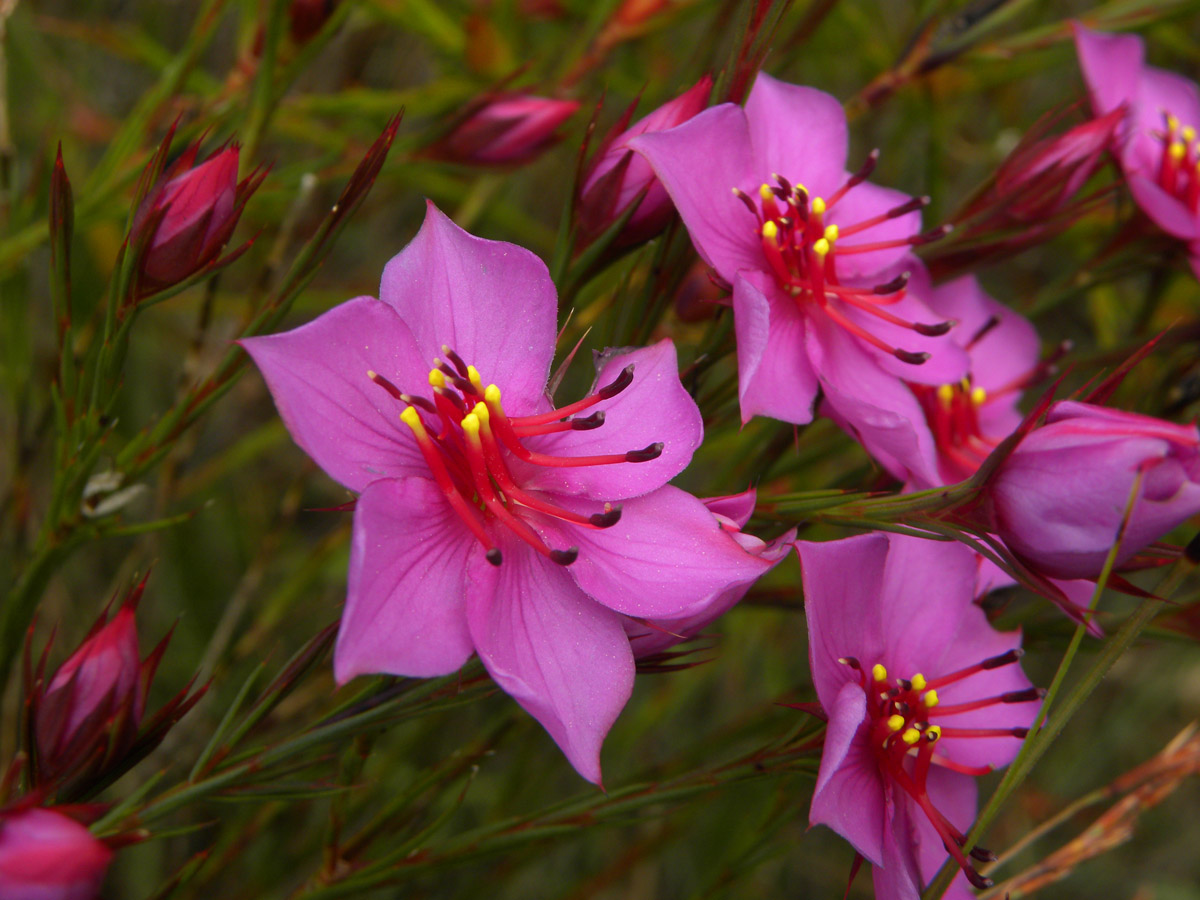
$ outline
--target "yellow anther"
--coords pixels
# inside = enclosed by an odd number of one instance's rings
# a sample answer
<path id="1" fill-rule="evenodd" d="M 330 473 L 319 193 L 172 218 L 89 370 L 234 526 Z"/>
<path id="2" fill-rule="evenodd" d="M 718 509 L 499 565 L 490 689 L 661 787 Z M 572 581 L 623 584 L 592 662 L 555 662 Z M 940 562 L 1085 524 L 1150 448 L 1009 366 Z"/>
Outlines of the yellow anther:
<path id="1" fill-rule="evenodd" d="M 489 404 L 500 405 L 501 393 L 499 388 L 494 384 L 489 384 L 484 392 L 484 399 Z"/>
<path id="2" fill-rule="evenodd" d="M 910 746 L 916 743 L 920 738 L 921 732 L 916 729 L 911 727 L 902 733 L 901 738 L 904 743 L 910 745 Z"/>
<path id="3" fill-rule="evenodd" d="M 827 255 L 831 248 L 829 242 L 823 237 L 813 243 L 813 250 L 818 256 L 823 257 Z"/>
<path id="4" fill-rule="evenodd" d="M 482 402 L 477 402 L 472 410 L 472 414 L 476 416 L 481 423 L 488 423 L 490 420 L 490 412 L 487 406 Z"/>
<path id="5" fill-rule="evenodd" d="M 954 394 L 954 387 L 949 384 L 942 384 L 937 389 L 937 395 L 940 402 L 944 405 L 949 406 L 953 400 Z"/>
<path id="6" fill-rule="evenodd" d="M 483 385 L 482 380 L 478 371 L 473 365 L 468 365 L 468 372 L 467 370 L 468 379 L 477 390 L 483 390 Z"/>
<path id="7" fill-rule="evenodd" d="M 938 726 L 934 725 L 926 729 L 926 734 L 931 741 L 936 741 L 940 739 L 943 730 Z"/>
<path id="8" fill-rule="evenodd" d="M 977 405 L 982 405 L 987 399 L 987 393 L 985 388 L 976 386 L 978 387 L 973 388 L 970 394 L 970 398 L 973 404 Z"/>
<path id="9" fill-rule="evenodd" d="M 378 377 L 377 373 L 373 370 L 367 369 L 367 376 L 370 380 L 374 380 Z"/>
<path id="10" fill-rule="evenodd" d="M 927 682 L 922 673 L 915 673 L 910 680 L 913 689 L 920 691 L 925 689 Z"/>
<path id="11" fill-rule="evenodd" d="M 1186 145 L 1177 141 L 1173 141 L 1168 147 L 1168 154 L 1171 159 L 1176 162 L 1182 161 L 1186 155 Z"/>
<path id="12" fill-rule="evenodd" d="M 900 730 L 906 725 L 906 719 L 902 716 L 898 714 L 890 716 L 887 721 L 887 725 L 890 731 L 895 732 Z"/>
<path id="13" fill-rule="evenodd" d="M 435 388 L 441 388 L 445 387 L 446 381 L 444 374 L 440 370 L 435 368 L 430 371 L 429 376 L 429 384 Z"/>
<path id="14" fill-rule="evenodd" d="M 759 192 L 761 198 L 765 201 L 773 199 L 774 195 L 771 186 L 765 183 L 760 185 Z"/>
<path id="15" fill-rule="evenodd" d="M 809 192 L 805 185 L 801 183 L 796 183 L 794 187 L 795 191 L 799 194 L 808 195 Z"/>
<path id="16" fill-rule="evenodd" d="M 473 412 L 464 416 L 461 422 L 461 428 L 468 439 L 478 441 L 480 428 L 481 426 L 479 417 Z"/>
<path id="17" fill-rule="evenodd" d="M 767 220 L 762 226 L 761 230 L 762 236 L 769 240 L 776 240 L 778 233 L 778 225 L 772 220 Z"/>
<path id="18" fill-rule="evenodd" d="M 925 706 L 931 708 L 937 705 L 939 701 L 936 689 L 931 689 L 924 695 L 923 700 Z"/>
<path id="19" fill-rule="evenodd" d="M 1169 113 L 1166 117 L 1166 125 L 1169 132 L 1174 132 L 1179 129 L 1180 123 L 1177 117 Z"/>
<path id="20" fill-rule="evenodd" d="M 400 420 L 410 427 L 413 431 L 419 435 L 423 434 L 425 430 L 423 424 L 417 411 L 414 407 L 408 405 L 400 414 Z"/>
<path id="21" fill-rule="evenodd" d="M 874 681 L 882 683 L 887 681 L 887 669 L 881 664 L 875 664 L 872 670 L 872 676 Z"/>
<path id="22" fill-rule="evenodd" d="M 815 197 L 812 202 L 812 211 L 818 215 L 822 215 L 826 212 L 827 208 L 826 202 L 820 197 Z"/>
<path id="23" fill-rule="evenodd" d="M 1197 133 L 1196 129 L 1192 126 L 1189 125 L 1182 128 L 1181 135 L 1186 143 L 1191 143 L 1196 140 Z"/>
<path id="24" fill-rule="evenodd" d="M 839 236 L 839 227 L 835 224 L 831 224 L 824 229 L 824 238 L 831 244 L 837 240 Z"/>

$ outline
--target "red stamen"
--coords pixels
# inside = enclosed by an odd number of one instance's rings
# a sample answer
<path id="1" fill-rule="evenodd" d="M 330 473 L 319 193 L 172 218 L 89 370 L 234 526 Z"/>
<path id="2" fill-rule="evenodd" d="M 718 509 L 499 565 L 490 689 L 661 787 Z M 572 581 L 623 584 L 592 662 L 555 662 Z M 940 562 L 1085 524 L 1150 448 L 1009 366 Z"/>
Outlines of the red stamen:
<path id="1" fill-rule="evenodd" d="M 622 392 L 632 383 L 635 365 L 631 364 L 623 369 L 616 379 L 593 394 L 578 401 L 545 413 L 513 418 L 509 420 L 514 427 L 531 426 L 552 423 L 582 411 L 604 400 L 612 398 Z M 497 411 L 492 409 L 493 414 Z"/>

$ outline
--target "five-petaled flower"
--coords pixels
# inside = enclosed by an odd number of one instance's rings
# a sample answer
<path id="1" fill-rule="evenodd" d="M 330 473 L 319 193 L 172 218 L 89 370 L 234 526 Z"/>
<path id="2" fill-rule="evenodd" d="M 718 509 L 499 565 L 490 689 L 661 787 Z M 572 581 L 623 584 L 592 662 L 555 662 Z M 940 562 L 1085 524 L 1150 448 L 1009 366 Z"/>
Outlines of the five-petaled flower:
<path id="1" fill-rule="evenodd" d="M 581 400 L 555 409 L 545 392 L 556 334 L 556 293 L 543 262 L 523 248 L 470 236 L 430 205 L 422 231 L 384 270 L 380 299 L 363 297 L 346 302 L 295 331 L 245 341 L 293 437 L 328 474 L 360 495 L 355 508 L 348 595 L 334 657 L 338 682 L 372 671 L 423 677 L 452 673 L 475 651 L 495 681 L 544 725 L 582 776 L 600 781 L 599 745 L 631 693 L 635 662 L 621 618 L 678 619 L 706 609 L 717 595 L 752 581 L 773 563 L 743 549 L 698 499 L 666 483 L 686 466 L 703 435 L 699 410 L 679 381 L 674 347 L 668 340 L 644 349 L 612 351 L 597 357 L 597 389 Z"/>
<path id="2" fill-rule="evenodd" d="M 977 571 L 976 556 L 965 546 L 896 535 L 870 534 L 832 542 L 799 542 L 812 674 L 819 701 L 830 719 L 810 812 L 811 822 L 832 827 L 872 864 L 877 900 L 914 900 L 949 854 L 964 872 L 952 888 L 961 898 L 970 896 L 965 879 L 980 887 L 988 883 L 976 870 L 972 861 L 992 858 L 987 851 L 966 847 L 964 835 L 975 815 L 976 789 L 973 778 L 1011 761 L 1035 717 L 1043 691 L 1033 688 L 1015 663 L 1021 654 L 1019 634 L 994 631 L 973 601 Z"/>
<path id="3" fill-rule="evenodd" d="M 847 133 L 844 110 L 832 96 L 811 88 L 789 85 L 760 73 L 744 108 L 726 103 L 707 110 L 677 128 L 636 138 L 629 146 L 646 157 L 671 196 L 701 257 L 732 287 L 739 371 L 739 396 L 743 421 L 760 414 L 795 423 L 809 422 L 822 380 L 831 375 L 853 384 L 857 372 L 876 365 L 894 377 L 934 386 L 958 381 L 967 371 L 963 350 L 943 337 L 952 323 L 936 320 L 924 304 L 907 293 L 908 272 L 917 264 L 910 247 L 943 235 L 942 229 L 920 235 L 920 209 L 928 202 L 866 182 L 878 156 L 874 152 L 856 173 L 846 173 Z"/>
<path id="4" fill-rule="evenodd" d="M 1128 185 L 1140 208 L 1164 231 L 1186 243 L 1193 271 L 1200 277 L 1200 92 L 1196 83 L 1174 73 L 1145 65 L 1143 41 L 1137 36 L 1094 32 L 1075 22 L 1073 28 L 1080 65 L 1091 96 L 1093 109 L 1099 117 L 1118 109 L 1125 109 L 1126 119 L 1117 135 L 1116 154 Z"/>

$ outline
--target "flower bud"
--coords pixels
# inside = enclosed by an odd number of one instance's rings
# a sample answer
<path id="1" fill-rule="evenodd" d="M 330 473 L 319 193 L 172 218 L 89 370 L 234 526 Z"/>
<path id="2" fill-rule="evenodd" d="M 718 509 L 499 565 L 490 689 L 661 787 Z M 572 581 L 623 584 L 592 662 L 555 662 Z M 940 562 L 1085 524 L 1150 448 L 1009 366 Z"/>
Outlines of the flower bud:
<path id="1" fill-rule="evenodd" d="M 579 205 L 579 217 L 586 238 L 593 239 L 619 219 L 640 195 L 641 201 L 616 242 L 620 247 L 648 240 L 667 225 L 674 207 L 665 189 L 659 182 L 648 162 L 628 147 L 629 141 L 643 134 L 668 130 L 691 119 L 707 106 L 713 80 L 707 75 L 685 93 L 663 105 L 620 133 L 607 139 L 594 157 L 584 178 Z"/>
<path id="2" fill-rule="evenodd" d="M 107 623 L 93 632 L 56 672 L 38 703 L 34 720 L 39 769 L 47 778 L 69 771 L 93 755 L 98 742 L 107 744 L 109 753 L 126 750 L 135 736 L 144 710 L 144 696 L 139 684 L 140 664 L 134 606 L 126 602 Z"/>
<path id="3" fill-rule="evenodd" d="M 579 102 L 516 94 L 496 94 L 476 102 L 444 138 L 437 142 L 429 151 L 433 157 L 449 162 L 478 165 L 521 165 L 534 159 L 559 140 L 555 130 L 579 108 Z"/>
<path id="4" fill-rule="evenodd" d="M 52 809 L 30 808 L 8 813 L 0 813 L 0 896 L 7 900 L 90 900 L 98 895 L 105 872 L 113 854 L 111 850 L 91 835 L 83 825 Z"/>
<path id="5" fill-rule="evenodd" d="M 1044 425 L 1030 432 L 1001 464 L 984 489 L 995 531 L 1018 556 L 1042 573 L 1059 578 L 1098 578 L 1111 547 L 1120 539 L 1116 565 L 1123 563 L 1200 510 L 1200 433 L 1195 426 L 1182 426 L 1139 414 L 1118 411 L 1081 402 L 1059 402 L 1050 409 Z M 1140 483 L 1128 522 L 1123 521 L 1138 478 Z"/>
<path id="6" fill-rule="evenodd" d="M 235 144 L 217 150 L 199 165 L 194 165 L 200 144 L 194 144 L 164 172 L 143 200 L 134 219 L 130 243 L 136 248 L 141 247 L 138 274 L 138 294 L 145 296 L 177 284 L 204 268 L 218 263 L 218 256 L 235 228 L 245 202 L 265 173 L 256 173 L 238 183 L 239 149 Z"/>

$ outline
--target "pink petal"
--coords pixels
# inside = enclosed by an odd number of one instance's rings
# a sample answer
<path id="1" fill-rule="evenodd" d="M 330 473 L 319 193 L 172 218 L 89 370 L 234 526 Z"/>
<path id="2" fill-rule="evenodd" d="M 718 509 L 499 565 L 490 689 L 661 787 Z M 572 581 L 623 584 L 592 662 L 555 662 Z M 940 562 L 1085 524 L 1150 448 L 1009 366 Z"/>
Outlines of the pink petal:
<path id="1" fill-rule="evenodd" d="M 540 411 L 555 344 L 557 304 L 556 292 L 544 263 L 528 250 L 512 244 L 481 239 L 462 230 L 430 203 L 420 233 L 384 268 L 380 298 L 392 306 L 409 325 L 423 358 L 426 373 L 445 344 L 478 369 L 485 383 L 496 383 L 501 389 L 506 410 L 514 416 Z"/>
<path id="2" fill-rule="evenodd" d="M 566 570 L 510 538 L 501 542 L 505 562 L 495 568 L 476 555 L 468 565 L 467 615 L 471 634 L 483 663 L 497 684 L 544 726 L 578 772 L 593 784 L 601 782 L 600 749 L 604 738 L 630 696 L 634 675 L 633 655 L 618 616 L 589 599 L 575 585 Z"/>
<path id="3" fill-rule="evenodd" d="M 1098 116 L 1134 100 L 1143 65 L 1143 51 L 1141 39 L 1133 35 L 1110 34 L 1093 31 L 1074 21 L 1072 25 L 1080 65 L 1092 99 L 1093 108 Z"/>
<path id="4" fill-rule="evenodd" d="M 674 202 L 701 257 L 731 284 L 739 270 L 763 268 L 764 262 L 756 219 L 732 193 L 734 187 L 753 193 L 769 173 L 760 172 L 758 162 L 752 154 L 750 135 L 745 112 L 733 104 L 723 104 L 707 110 L 674 129 L 641 136 L 630 142 L 630 147 L 647 159 Z"/>
<path id="5" fill-rule="evenodd" d="M 1173 236 L 1184 240 L 1191 241 L 1200 238 L 1200 218 L 1178 199 L 1165 191 L 1149 178 L 1137 173 L 1130 173 L 1125 179 L 1139 207 L 1162 229 Z"/>
<path id="6" fill-rule="evenodd" d="M 920 815 L 908 802 L 905 794 L 891 782 L 885 784 L 885 814 L 887 822 L 884 832 L 882 865 L 873 867 L 872 874 L 876 900 L 919 900 L 921 884 L 914 844 L 915 815 Z"/>
<path id="7" fill-rule="evenodd" d="M 461 668 L 473 650 L 465 614 L 466 567 L 472 560 L 484 558 L 482 548 L 459 519 L 433 481 L 422 477 L 377 481 L 368 486 L 356 504 L 346 603 L 335 650 L 335 677 L 342 684 L 359 674 L 380 673 L 418 677 L 445 675 Z"/>
<path id="8" fill-rule="evenodd" d="M 566 432 L 528 439 L 525 443 L 532 450 L 565 457 L 618 454 L 663 442 L 662 455 L 648 462 L 562 468 L 539 466 L 521 467 L 523 485 L 557 493 L 578 494 L 613 501 L 643 494 L 661 487 L 686 467 L 703 438 L 703 424 L 698 408 L 680 382 L 675 346 L 666 338 L 651 347 L 599 358 L 595 388 L 612 383 L 626 366 L 634 365 L 632 384 L 616 396 L 588 409 L 585 416 L 601 410 L 606 415 L 602 426 L 590 430 Z"/>
<path id="9" fill-rule="evenodd" d="M 746 115 L 760 182 L 770 181 L 774 172 L 806 186 L 812 196 L 828 196 L 843 183 L 848 140 L 845 114 L 841 103 L 831 95 L 814 88 L 784 83 L 760 72 L 746 103 Z M 758 184 L 748 187 L 754 197 Z"/>
<path id="10" fill-rule="evenodd" d="M 826 707 L 829 718 L 817 781 L 814 789 L 809 816 L 811 824 L 825 824 L 850 842 L 865 859 L 875 865 L 882 865 L 885 821 L 884 789 L 877 762 L 862 727 L 866 717 L 866 695 L 857 683 L 846 683 L 839 691 L 832 707 Z"/>
<path id="11" fill-rule="evenodd" d="M 836 541 L 816 542 L 799 541 L 796 545 L 800 557 L 809 640 L 810 663 L 818 699 L 827 710 L 834 708 L 843 685 L 849 682 L 859 683 L 858 673 L 838 660 L 850 657 L 857 658 L 867 669 L 882 659 L 885 645 L 879 606 L 883 585 L 884 562 L 888 552 L 888 538 L 879 532 Z"/>
<path id="12" fill-rule="evenodd" d="M 806 322 L 793 300 L 778 289 L 770 276 L 762 272 L 743 272 L 734 282 L 733 300 L 738 357 L 739 397 L 743 423 L 760 414 L 783 421 L 802 424 L 812 421 L 818 382 L 808 358 L 805 344 Z"/>
<path id="13" fill-rule="evenodd" d="M 958 829 L 966 835 L 976 818 L 978 788 L 973 778 L 935 765 L 931 767 L 927 779 L 927 790 L 933 805 Z M 948 856 L 941 839 L 923 812 L 908 799 L 910 822 L 915 825 L 916 855 L 922 882 L 927 885 L 934 877 Z M 943 897 L 952 900 L 973 900 L 975 896 L 964 875 L 960 871 Z"/>
<path id="14" fill-rule="evenodd" d="M 741 493 L 717 497 L 700 498 L 710 511 L 716 515 L 725 517 L 736 523 L 739 528 L 744 528 L 752 515 L 756 505 L 757 493 L 753 487 Z"/>
<path id="15" fill-rule="evenodd" d="M 407 428 L 398 419 L 402 406 L 366 375 L 371 369 L 406 390 L 419 390 L 426 383 L 427 363 L 419 354 L 407 326 L 387 305 L 366 296 L 341 304 L 311 322 L 292 331 L 240 341 L 263 374 L 283 420 L 294 440 L 333 478 L 351 490 L 360 491 L 375 479 L 427 473 L 427 468 Z"/>
<path id="16" fill-rule="evenodd" d="M 588 529 L 547 520 L 537 525 L 551 547 L 579 546 L 579 557 L 568 570 L 580 587 L 602 605 L 627 615 L 655 619 L 683 617 L 701 611 L 716 593 L 751 583 L 772 566 L 771 562 L 744 550 L 697 498 L 675 487 L 666 486 L 646 495 L 623 502 L 620 522 L 607 529 Z M 575 498 L 557 498 L 563 505 L 581 512 L 598 511 Z"/>
<path id="17" fill-rule="evenodd" d="M 829 212 L 827 220 L 844 228 L 885 213 L 910 201 L 913 197 L 896 190 L 865 182 L 850 190 Z M 855 254 L 839 254 L 835 251 L 837 273 L 844 282 L 852 284 L 869 284 L 873 276 L 904 261 L 910 255 L 910 247 L 904 243 L 900 246 Z M 879 242 L 902 241 L 920 232 L 922 215 L 917 209 L 837 241 L 837 248 L 849 248 L 859 244 L 871 244 Z"/>

